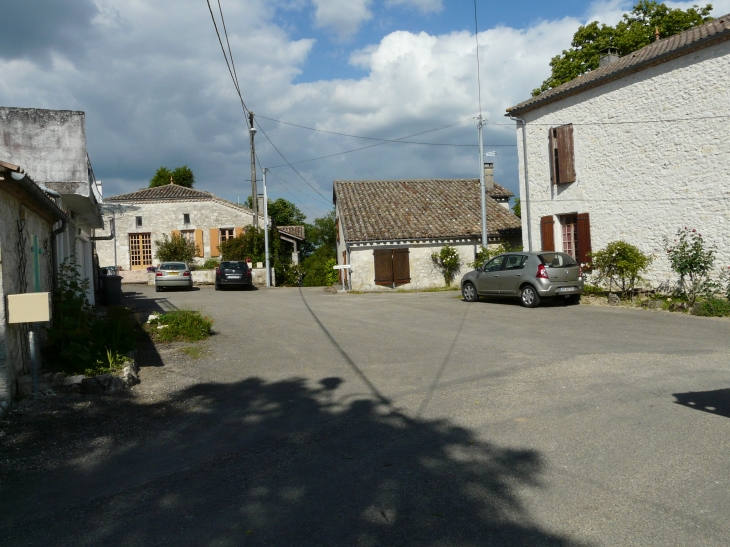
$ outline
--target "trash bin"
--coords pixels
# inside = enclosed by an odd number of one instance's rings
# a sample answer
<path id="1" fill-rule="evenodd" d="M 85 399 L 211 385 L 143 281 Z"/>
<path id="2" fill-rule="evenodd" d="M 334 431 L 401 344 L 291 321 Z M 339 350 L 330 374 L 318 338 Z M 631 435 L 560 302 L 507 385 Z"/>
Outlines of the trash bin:
<path id="1" fill-rule="evenodd" d="M 107 301 L 109 305 L 121 305 L 122 301 L 122 291 L 121 286 L 122 276 L 116 275 L 108 275 L 103 277 L 104 288 L 106 293 Z"/>

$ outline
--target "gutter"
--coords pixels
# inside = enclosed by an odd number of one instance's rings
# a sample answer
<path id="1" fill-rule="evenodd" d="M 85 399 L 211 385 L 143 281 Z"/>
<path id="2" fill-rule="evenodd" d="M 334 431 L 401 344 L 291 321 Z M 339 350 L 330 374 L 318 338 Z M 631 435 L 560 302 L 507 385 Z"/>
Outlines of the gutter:
<path id="1" fill-rule="evenodd" d="M 528 170 L 527 142 L 526 135 L 526 120 L 515 117 L 510 113 L 508 117 L 512 120 L 521 122 L 523 145 L 523 158 L 524 168 L 525 190 L 525 208 L 527 228 L 528 251 L 532 252 L 531 220 L 530 207 L 529 181 Z"/>
<path id="2" fill-rule="evenodd" d="M 115 239 L 115 218 L 113 217 L 110 221 L 110 229 L 111 233 L 107 236 L 94 236 L 89 239 L 92 241 L 107 241 Z"/>

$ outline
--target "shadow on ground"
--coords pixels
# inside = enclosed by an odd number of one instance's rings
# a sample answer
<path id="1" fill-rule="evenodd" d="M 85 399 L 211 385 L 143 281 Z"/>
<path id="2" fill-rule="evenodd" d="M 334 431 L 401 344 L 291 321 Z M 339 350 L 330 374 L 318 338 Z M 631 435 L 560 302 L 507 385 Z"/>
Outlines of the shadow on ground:
<path id="1" fill-rule="evenodd" d="M 344 403 L 338 399 L 339 378 L 325 378 L 313 387 L 296 378 L 270 383 L 252 378 L 233 384 L 200 384 L 178 392 L 170 401 L 142 404 L 133 397 L 70 397 L 56 405 L 56 413 L 13 414 L 1 425 L 4 457 L 0 458 L 0 534 L 4 545 L 118 545 L 421 546 L 567 546 L 575 543 L 544 531 L 531 520 L 518 496 L 518 488 L 540 488 L 541 456 L 534 451 L 501 447 L 478 440 L 467 430 L 445 421 L 408 418 L 371 398 Z"/>
<path id="2" fill-rule="evenodd" d="M 676 403 L 694 409 L 730 418 L 730 389 L 721 389 L 712 391 L 700 392 L 677 393 L 672 395 L 676 398 Z"/>

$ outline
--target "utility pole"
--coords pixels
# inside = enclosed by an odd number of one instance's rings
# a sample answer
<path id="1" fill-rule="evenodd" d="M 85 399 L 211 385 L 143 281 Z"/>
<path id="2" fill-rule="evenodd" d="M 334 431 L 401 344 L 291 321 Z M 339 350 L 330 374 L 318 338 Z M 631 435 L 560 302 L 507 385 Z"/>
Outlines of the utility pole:
<path id="1" fill-rule="evenodd" d="M 263 193 L 264 197 L 263 204 L 263 209 L 265 240 L 265 256 L 266 278 L 266 286 L 271 288 L 270 254 L 269 256 L 269 237 L 268 208 L 266 177 L 267 169 L 263 167 Z"/>
<path id="2" fill-rule="evenodd" d="M 482 245 L 488 247 L 487 216 L 486 209 L 487 205 L 486 198 L 486 192 L 484 166 L 483 134 L 482 130 L 483 126 L 483 118 L 481 113 L 478 118 L 479 148 L 480 190 L 481 188 L 481 205 Z"/>
<path id="3" fill-rule="evenodd" d="M 252 207 L 254 215 L 253 220 L 253 224 L 254 228 L 258 228 L 258 198 L 256 176 L 256 168 L 255 159 L 256 161 L 254 138 L 257 131 L 254 125 L 254 113 L 249 110 L 249 124 L 250 142 L 251 164 L 252 199 Z"/>

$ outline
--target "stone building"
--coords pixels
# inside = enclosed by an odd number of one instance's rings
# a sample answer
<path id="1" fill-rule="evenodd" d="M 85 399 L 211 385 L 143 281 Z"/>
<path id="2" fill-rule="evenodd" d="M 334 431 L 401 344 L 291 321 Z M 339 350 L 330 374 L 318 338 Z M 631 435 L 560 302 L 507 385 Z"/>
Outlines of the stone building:
<path id="1" fill-rule="evenodd" d="M 218 197 L 210 193 L 173 184 L 142 189 L 136 192 L 109 197 L 104 202 L 109 212 L 105 213 L 105 220 L 114 219 L 116 226 L 116 237 L 108 241 L 98 241 L 96 247 L 100 265 L 105 266 L 119 265 L 125 270 L 144 270 L 148 267 L 160 263 L 155 258 L 157 248 L 155 241 L 161 240 L 163 235 L 179 234 L 195 243 L 197 250 L 196 262 L 200 264 L 209 258 L 220 257 L 219 245 L 224 241 L 242 234 L 246 228 L 253 225 L 254 213 L 248 208 Z M 294 243 L 303 241 L 303 227 L 280 227 L 281 238 Z M 264 223 L 263 217 L 259 216 L 258 226 L 263 227 Z M 294 260 L 298 262 L 298 254 L 295 247 Z M 302 228 L 300 237 L 295 228 Z M 292 229 L 284 233 L 285 228 Z"/>
<path id="2" fill-rule="evenodd" d="M 30 178 L 21 167 L 0 160 L 0 417 L 6 404 L 15 394 L 17 377 L 29 369 L 28 324 L 9 324 L 6 309 L 6 296 L 34 292 L 52 292 L 54 276 L 52 240 L 58 235 L 58 231 L 54 232 L 54 225 L 58 224 L 65 227 L 71 220 L 58 205 L 59 198 L 54 199 Z"/>
<path id="3" fill-rule="evenodd" d="M 458 284 L 463 274 L 470 270 L 469 264 L 474 261 L 481 244 L 481 203 L 479 178 L 448 180 L 338 181 L 334 182 L 334 198 L 336 215 L 338 264 L 350 264 L 349 285 L 353 290 L 375 290 L 398 286 L 404 289 L 419 289 L 445 286 L 443 276 L 431 260 L 431 254 L 439 252 L 446 245 L 456 248 L 460 254 L 461 269 L 453 284 Z M 487 190 L 487 208 L 488 240 L 490 244 L 506 243 L 520 246 L 520 220 L 509 210 L 509 198 L 514 194 L 493 182 Z"/>
<path id="4" fill-rule="evenodd" d="M 717 265 L 730 265 L 730 140 L 727 135 L 730 118 L 730 14 L 706 24 L 656 42 L 622 58 L 608 52 L 597 69 L 508 109 L 508 114 L 518 121 L 517 139 L 520 165 L 520 189 L 525 247 L 534 250 L 564 250 L 583 262 L 589 262 L 588 253 L 616 240 L 623 240 L 656 257 L 647 279 L 655 285 L 674 278 L 663 248 L 663 238 L 686 226 L 699 230 L 707 241 L 717 246 Z"/>

